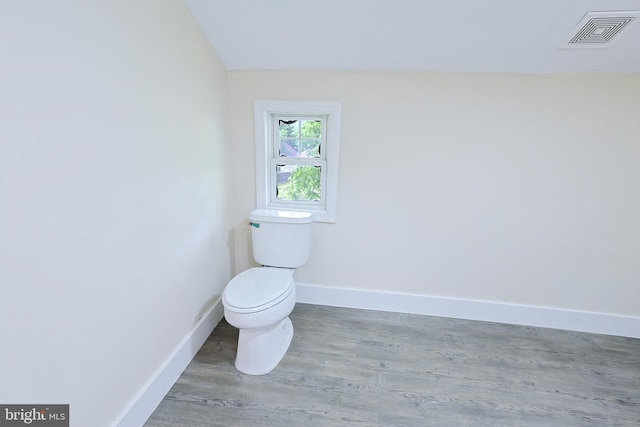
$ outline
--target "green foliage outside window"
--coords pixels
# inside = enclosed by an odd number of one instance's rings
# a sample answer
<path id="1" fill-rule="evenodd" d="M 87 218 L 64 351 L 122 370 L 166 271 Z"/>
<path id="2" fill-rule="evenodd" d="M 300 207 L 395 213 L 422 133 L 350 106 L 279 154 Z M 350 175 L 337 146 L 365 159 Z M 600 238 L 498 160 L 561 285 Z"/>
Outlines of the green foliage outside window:
<path id="1" fill-rule="evenodd" d="M 297 200 L 320 201 L 320 167 L 314 166 L 300 166 L 291 174 L 287 183 L 278 186 L 278 198 L 288 200 Z"/>

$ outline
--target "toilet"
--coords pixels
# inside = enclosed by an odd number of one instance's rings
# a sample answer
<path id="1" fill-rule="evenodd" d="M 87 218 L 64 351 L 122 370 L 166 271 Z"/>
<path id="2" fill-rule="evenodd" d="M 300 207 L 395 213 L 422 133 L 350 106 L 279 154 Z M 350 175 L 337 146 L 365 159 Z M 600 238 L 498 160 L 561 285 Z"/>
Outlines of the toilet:
<path id="1" fill-rule="evenodd" d="M 235 276 L 227 285 L 222 296 L 225 318 L 229 324 L 239 329 L 239 333 L 235 367 L 241 372 L 251 375 L 263 375 L 273 370 L 284 356 L 292 340 L 294 331 L 289 316 L 295 306 L 296 298 L 295 284 L 293 278 L 294 269 L 305 264 L 309 258 L 311 250 L 311 234 L 312 214 L 307 212 L 259 209 L 251 212 L 249 217 L 253 249 L 253 257 L 262 267 L 251 268 Z"/>

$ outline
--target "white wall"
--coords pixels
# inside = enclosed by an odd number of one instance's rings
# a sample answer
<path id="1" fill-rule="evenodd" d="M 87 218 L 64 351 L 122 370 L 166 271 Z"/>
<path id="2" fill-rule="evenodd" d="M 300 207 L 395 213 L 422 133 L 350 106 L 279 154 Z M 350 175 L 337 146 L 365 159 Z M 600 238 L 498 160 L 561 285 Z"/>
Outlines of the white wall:
<path id="1" fill-rule="evenodd" d="M 235 249 L 236 272 L 249 266 L 245 217 L 255 207 L 254 154 L 252 103 L 255 99 L 338 101 L 343 102 L 342 133 L 337 220 L 336 224 L 315 224 L 316 240 L 311 261 L 295 273 L 298 282 L 328 286 L 482 300 L 635 316 L 640 315 L 640 263 L 637 256 L 640 237 L 640 144 L 640 75 L 608 74 L 526 75 L 433 73 L 229 71 L 229 119 L 233 158 Z"/>
<path id="2" fill-rule="evenodd" d="M 0 295 L 0 403 L 70 403 L 72 426 L 103 426 L 112 424 L 220 294 L 232 271 L 227 240 L 229 230 L 226 155 L 226 72 L 182 1 L 168 0 L 70 0 L 4 2 L 0 16 Z"/>

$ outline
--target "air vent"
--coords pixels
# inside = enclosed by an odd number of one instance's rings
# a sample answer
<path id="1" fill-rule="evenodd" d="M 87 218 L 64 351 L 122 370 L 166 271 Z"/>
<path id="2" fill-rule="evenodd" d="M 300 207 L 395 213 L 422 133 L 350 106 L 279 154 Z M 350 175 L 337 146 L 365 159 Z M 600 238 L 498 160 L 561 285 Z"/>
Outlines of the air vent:
<path id="1" fill-rule="evenodd" d="M 640 11 L 616 11 L 614 12 L 588 12 L 582 19 L 571 33 L 560 46 L 562 48 L 601 48 L 610 46 L 625 33 L 629 31 L 637 22 L 640 15 Z"/>

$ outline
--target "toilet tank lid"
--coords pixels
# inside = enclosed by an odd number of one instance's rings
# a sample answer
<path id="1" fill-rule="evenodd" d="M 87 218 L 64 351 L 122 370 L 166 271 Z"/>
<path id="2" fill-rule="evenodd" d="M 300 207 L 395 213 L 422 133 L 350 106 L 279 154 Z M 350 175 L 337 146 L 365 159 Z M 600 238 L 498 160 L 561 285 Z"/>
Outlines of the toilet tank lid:
<path id="1" fill-rule="evenodd" d="M 261 222 L 297 223 L 311 223 L 313 220 L 313 214 L 310 212 L 268 209 L 257 209 L 252 211 L 248 218 L 252 221 Z"/>

